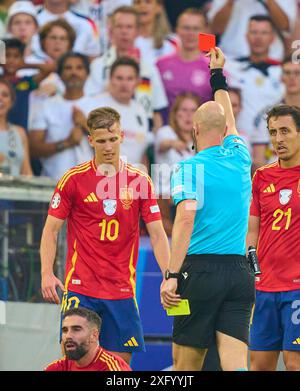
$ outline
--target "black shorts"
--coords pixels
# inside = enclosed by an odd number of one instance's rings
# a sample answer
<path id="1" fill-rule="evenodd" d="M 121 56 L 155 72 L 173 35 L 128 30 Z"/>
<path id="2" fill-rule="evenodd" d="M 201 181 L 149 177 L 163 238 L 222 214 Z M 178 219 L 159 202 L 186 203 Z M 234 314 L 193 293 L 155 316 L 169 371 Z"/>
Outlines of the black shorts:
<path id="1" fill-rule="evenodd" d="M 248 344 L 249 326 L 252 308 L 255 300 L 255 283 L 254 274 L 248 265 L 247 258 L 240 255 L 222 255 L 205 254 L 187 256 L 180 271 L 181 275 L 178 284 L 177 292 L 181 295 L 181 298 L 189 300 L 191 314 L 187 316 L 174 316 L 173 340 L 176 344 L 204 349 L 210 347 L 215 339 L 215 332 L 219 331 L 242 341 Z"/>

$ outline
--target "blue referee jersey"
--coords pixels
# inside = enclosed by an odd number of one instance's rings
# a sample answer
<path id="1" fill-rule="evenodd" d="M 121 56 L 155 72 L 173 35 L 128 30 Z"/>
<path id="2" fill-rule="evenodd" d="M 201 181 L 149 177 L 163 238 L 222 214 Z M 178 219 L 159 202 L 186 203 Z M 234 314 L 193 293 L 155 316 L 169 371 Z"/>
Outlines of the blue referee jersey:
<path id="1" fill-rule="evenodd" d="M 192 158 L 181 162 L 175 167 L 171 179 L 171 189 L 173 200 L 176 205 L 184 200 L 197 200 L 197 208 L 192 236 L 187 254 L 236 254 L 245 255 L 246 251 L 245 239 L 247 230 L 251 192 L 251 160 L 249 152 L 242 138 L 234 135 L 229 135 L 224 140 L 223 145 L 211 147 L 201 151 Z"/>

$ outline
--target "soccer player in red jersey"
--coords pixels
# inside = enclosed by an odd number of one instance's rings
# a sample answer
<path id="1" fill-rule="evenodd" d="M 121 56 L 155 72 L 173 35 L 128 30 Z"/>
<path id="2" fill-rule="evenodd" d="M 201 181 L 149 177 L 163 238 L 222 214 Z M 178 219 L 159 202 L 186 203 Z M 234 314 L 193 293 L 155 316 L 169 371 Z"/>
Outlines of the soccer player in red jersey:
<path id="1" fill-rule="evenodd" d="M 99 336 L 101 328 L 101 319 L 95 312 L 85 308 L 82 307 L 78 308 L 73 308 L 65 312 L 62 327 L 62 339 L 65 355 L 62 359 L 53 362 L 46 367 L 44 371 L 131 371 L 130 367 L 122 358 L 107 351 L 99 345 Z"/>
<path id="2" fill-rule="evenodd" d="M 65 291 L 62 302 L 62 313 L 67 309 L 80 306 L 92 309 L 99 314 L 103 321 L 100 344 L 108 350 L 116 353 L 130 363 L 131 353 L 144 350 L 143 334 L 135 298 L 135 283 L 139 236 L 139 221 L 140 215 L 146 224 L 155 255 L 161 270 L 164 274 L 169 257 L 169 244 L 164 230 L 151 179 L 148 175 L 120 159 L 120 144 L 124 136 L 120 126 L 120 116 L 113 108 L 98 108 L 91 112 L 88 117 L 89 141 L 95 152 L 95 159 L 84 164 L 77 166 L 66 172 L 57 185 L 50 206 L 41 241 L 42 285 L 42 293 L 45 300 L 59 303 L 56 286 Z M 64 284 L 54 275 L 53 268 L 56 253 L 58 233 L 66 219 L 68 223 L 67 230 L 68 249 Z"/>
<path id="3" fill-rule="evenodd" d="M 257 246 L 262 274 L 256 278 L 256 301 L 250 333 L 251 370 L 276 370 L 279 354 L 283 350 L 283 359 L 287 370 L 300 370 L 300 243 L 300 110 L 297 106 L 277 105 L 268 112 L 267 121 L 271 141 L 278 156 L 278 162 L 259 168 L 256 172 L 253 179 L 253 197 L 250 212 L 249 229 L 247 237 L 247 245 Z"/>

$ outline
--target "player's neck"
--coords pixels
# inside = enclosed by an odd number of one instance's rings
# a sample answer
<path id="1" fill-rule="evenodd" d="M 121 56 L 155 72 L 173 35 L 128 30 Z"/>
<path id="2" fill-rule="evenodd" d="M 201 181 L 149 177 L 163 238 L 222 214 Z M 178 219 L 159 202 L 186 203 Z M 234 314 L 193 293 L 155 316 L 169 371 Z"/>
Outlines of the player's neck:
<path id="1" fill-rule="evenodd" d="M 285 104 L 290 105 L 292 105 L 300 107 L 300 92 L 297 94 L 288 94 L 288 93 L 285 95 L 284 100 Z"/>
<path id="2" fill-rule="evenodd" d="M 81 89 L 69 89 L 65 91 L 64 98 L 67 100 L 75 100 L 79 99 L 84 96 L 83 90 Z"/>
<path id="3" fill-rule="evenodd" d="M 119 156 L 119 154 L 113 161 L 108 163 L 103 161 L 101 158 L 97 158 L 97 156 L 95 156 L 95 164 L 97 168 L 97 173 L 98 171 L 100 175 L 107 176 L 113 176 L 120 171 L 121 162 Z M 111 169 L 108 167 L 111 166 Z"/>
<path id="4" fill-rule="evenodd" d="M 92 363 L 98 353 L 100 348 L 99 345 L 96 345 L 96 346 L 86 353 L 86 355 L 81 358 L 82 359 L 76 361 L 76 365 L 79 367 L 86 367 Z"/>

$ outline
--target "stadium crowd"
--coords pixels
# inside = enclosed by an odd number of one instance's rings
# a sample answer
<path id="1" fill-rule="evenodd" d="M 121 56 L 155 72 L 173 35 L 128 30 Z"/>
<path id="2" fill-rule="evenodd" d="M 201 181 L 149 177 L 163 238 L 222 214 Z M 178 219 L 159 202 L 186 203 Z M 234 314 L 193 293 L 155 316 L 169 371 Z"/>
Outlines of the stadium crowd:
<path id="1" fill-rule="evenodd" d="M 17 1 L 5 0 L 0 4 L 0 37 L 5 45 L 5 60 L 0 66 L 0 172 L 5 174 L 47 176 L 57 181 L 65 171 L 90 159 L 92 155 L 87 139 L 86 117 L 90 111 L 101 106 L 110 106 L 120 113 L 125 137 L 120 152 L 129 162 L 148 170 L 154 181 L 167 235 L 171 234 L 173 215 L 168 179 L 151 169 L 153 163 L 172 165 L 193 155 L 191 134 L 193 114 L 199 105 L 212 99 L 209 77 L 208 58 L 198 49 L 198 34 L 202 32 L 217 34 L 218 43 L 227 57 L 225 68 L 239 131 L 249 147 L 255 169 L 275 159 L 266 130 L 265 114 L 271 106 L 280 102 L 300 106 L 300 68 L 298 52 L 300 32 L 299 14 L 300 2 L 296 0 L 259 1 L 255 0 L 224 0 L 175 2 L 158 0 L 50 0 Z"/>

